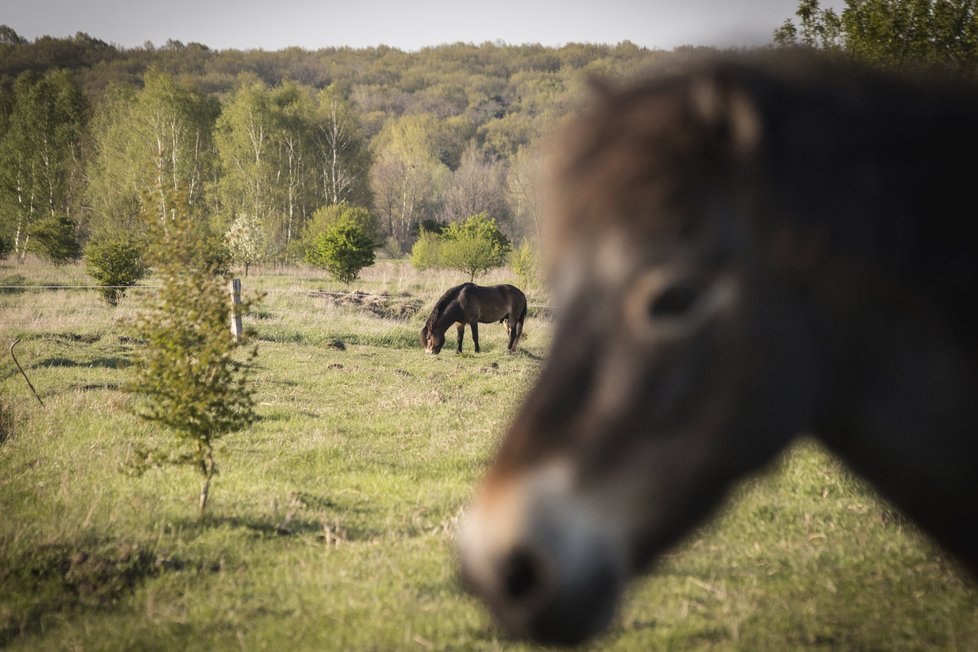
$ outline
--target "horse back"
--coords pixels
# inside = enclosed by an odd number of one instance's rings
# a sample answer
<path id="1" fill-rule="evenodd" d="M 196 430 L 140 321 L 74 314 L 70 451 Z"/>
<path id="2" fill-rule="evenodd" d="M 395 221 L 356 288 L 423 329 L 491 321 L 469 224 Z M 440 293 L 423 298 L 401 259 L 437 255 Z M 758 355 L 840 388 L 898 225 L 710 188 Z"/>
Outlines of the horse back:
<path id="1" fill-rule="evenodd" d="M 480 286 L 468 283 L 459 294 L 458 301 L 464 313 L 469 319 L 483 323 L 489 323 L 499 321 L 509 316 L 512 320 L 518 319 L 525 314 L 526 300 L 524 293 L 514 286 L 508 284 L 489 286 Z"/>

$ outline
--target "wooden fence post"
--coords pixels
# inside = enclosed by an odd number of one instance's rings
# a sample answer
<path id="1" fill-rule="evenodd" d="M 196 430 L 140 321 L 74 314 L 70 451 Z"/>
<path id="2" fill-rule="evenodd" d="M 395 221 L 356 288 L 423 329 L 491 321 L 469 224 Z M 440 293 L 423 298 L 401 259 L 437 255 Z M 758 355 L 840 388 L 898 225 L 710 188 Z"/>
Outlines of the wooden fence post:
<path id="1" fill-rule="evenodd" d="M 241 293 L 241 282 L 239 278 L 235 278 L 230 281 L 229 286 L 232 306 L 231 317 L 231 330 L 236 342 L 240 343 L 242 335 Z"/>

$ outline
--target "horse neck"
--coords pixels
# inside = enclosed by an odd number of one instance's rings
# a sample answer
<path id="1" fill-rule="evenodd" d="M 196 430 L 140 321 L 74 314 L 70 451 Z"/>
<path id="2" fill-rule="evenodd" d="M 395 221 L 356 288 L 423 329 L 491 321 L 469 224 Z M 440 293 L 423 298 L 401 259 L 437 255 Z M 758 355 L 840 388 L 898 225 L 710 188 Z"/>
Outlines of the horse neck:
<path id="1" fill-rule="evenodd" d="M 841 362 L 829 381 L 834 391 L 828 402 L 832 407 L 818 428 L 820 439 L 859 474 L 873 483 L 883 496 L 921 524 L 948 548 L 962 555 L 973 572 L 978 573 L 978 503 L 974 498 L 978 485 L 974 475 L 978 457 L 978 440 L 975 436 L 976 411 L 972 395 L 978 379 L 978 367 L 969 355 L 962 355 L 949 326 L 943 334 L 927 314 L 901 320 L 883 319 L 868 329 L 872 334 L 846 350 L 847 361 Z"/>
<path id="2" fill-rule="evenodd" d="M 445 331 L 454 323 L 462 320 L 463 312 L 456 299 L 448 303 L 442 311 L 431 320 L 433 323 L 433 330 L 441 333 Z"/>

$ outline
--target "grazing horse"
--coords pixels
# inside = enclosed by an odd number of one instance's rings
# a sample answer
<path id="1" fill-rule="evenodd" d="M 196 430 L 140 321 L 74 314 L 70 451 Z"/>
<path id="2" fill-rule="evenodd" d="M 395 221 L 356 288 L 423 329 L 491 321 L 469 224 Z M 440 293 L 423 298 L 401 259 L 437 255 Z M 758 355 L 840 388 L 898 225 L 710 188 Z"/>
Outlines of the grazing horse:
<path id="1" fill-rule="evenodd" d="M 978 575 L 978 256 L 971 231 L 978 143 L 978 93 L 969 86 L 901 79 L 821 61 L 781 63 L 737 59 L 717 62 L 622 90 L 604 90 L 564 135 L 554 168 L 549 267 L 558 314 L 551 354 L 510 427 L 457 533 L 462 576 L 512 634 L 552 643 L 578 643 L 607 627 L 626 584 L 710 514 L 737 480 L 764 467 L 799 434 L 812 434 Z"/>
<path id="2" fill-rule="evenodd" d="M 478 333 L 478 323 L 504 322 L 509 338 L 508 351 L 514 353 L 522 333 L 527 307 L 526 297 L 522 291 L 511 285 L 480 286 L 472 283 L 465 283 L 447 290 L 437 302 L 421 332 L 421 342 L 427 353 L 438 354 L 444 345 L 446 330 L 454 323 L 457 328 L 457 352 L 461 353 L 465 324 L 470 325 L 475 352 L 480 352 Z"/>

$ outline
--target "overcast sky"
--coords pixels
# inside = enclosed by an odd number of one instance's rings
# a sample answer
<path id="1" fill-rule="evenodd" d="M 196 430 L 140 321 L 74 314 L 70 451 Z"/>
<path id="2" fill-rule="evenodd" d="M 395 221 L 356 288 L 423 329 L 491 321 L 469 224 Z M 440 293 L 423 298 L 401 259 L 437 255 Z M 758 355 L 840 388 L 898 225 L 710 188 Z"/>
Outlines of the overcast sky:
<path id="1" fill-rule="evenodd" d="M 170 39 L 202 43 L 214 49 L 279 49 L 294 45 L 309 49 L 333 46 L 363 47 L 384 44 L 406 50 L 459 41 L 477 43 L 500 40 L 509 44 L 538 43 L 552 46 L 570 42 L 615 43 L 625 40 L 650 48 L 670 49 L 680 45 L 740 46 L 769 43 L 773 29 L 794 14 L 798 0 L 479 0 L 145 0 L 0 0 L 0 24 L 6 24 L 30 41 L 40 35 L 70 36 L 80 31 L 114 44 L 132 48 L 150 41 L 160 46 Z M 822 7 L 841 7 L 845 2 L 823 0 Z"/>

